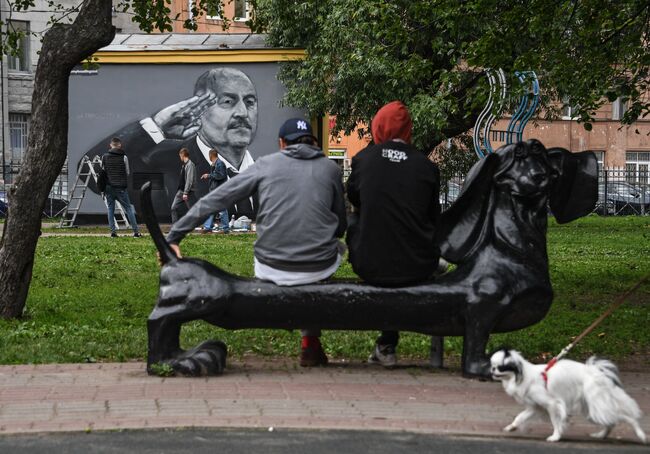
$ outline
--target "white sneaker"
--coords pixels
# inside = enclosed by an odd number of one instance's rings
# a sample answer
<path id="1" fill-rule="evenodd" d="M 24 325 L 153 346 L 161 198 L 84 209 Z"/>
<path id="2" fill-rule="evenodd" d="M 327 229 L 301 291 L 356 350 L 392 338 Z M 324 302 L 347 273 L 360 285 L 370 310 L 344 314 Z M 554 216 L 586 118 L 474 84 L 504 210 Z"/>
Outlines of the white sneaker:
<path id="1" fill-rule="evenodd" d="M 378 364 L 388 368 L 393 367 L 397 364 L 397 359 L 395 351 L 395 347 L 392 345 L 376 345 L 374 350 L 367 361 L 372 364 Z"/>

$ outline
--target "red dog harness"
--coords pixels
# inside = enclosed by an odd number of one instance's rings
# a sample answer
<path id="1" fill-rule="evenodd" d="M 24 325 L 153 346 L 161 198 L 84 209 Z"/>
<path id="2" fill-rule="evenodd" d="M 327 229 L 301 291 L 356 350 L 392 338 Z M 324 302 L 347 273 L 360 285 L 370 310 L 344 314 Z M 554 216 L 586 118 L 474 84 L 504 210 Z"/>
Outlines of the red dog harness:
<path id="1" fill-rule="evenodd" d="M 548 378 L 547 374 L 548 370 L 554 366 L 557 363 L 558 359 L 557 357 L 554 357 L 546 366 L 544 370 L 541 374 L 543 378 L 545 384 L 545 388 L 547 388 L 548 382 Z"/>

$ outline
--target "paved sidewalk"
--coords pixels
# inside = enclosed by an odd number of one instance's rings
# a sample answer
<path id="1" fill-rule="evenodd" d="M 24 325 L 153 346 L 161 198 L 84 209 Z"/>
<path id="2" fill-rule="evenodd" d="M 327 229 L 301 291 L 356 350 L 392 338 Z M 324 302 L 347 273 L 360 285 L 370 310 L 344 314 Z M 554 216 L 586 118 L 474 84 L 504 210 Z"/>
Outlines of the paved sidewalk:
<path id="1" fill-rule="evenodd" d="M 63 431 L 183 427 L 230 427 L 386 430 L 441 434 L 456 434 L 516 437 L 523 435 L 504 434 L 501 430 L 520 411 L 520 407 L 502 391 L 500 384 L 463 379 L 455 372 L 434 370 L 422 367 L 391 370 L 360 364 L 335 363 L 328 368 L 300 369 L 294 360 L 286 359 L 269 360 L 250 358 L 229 363 L 227 373 L 220 377 L 203 378 L 153 377 L 146 375 L 144 363 L 21 366 L 0 366 L 0 434 Z M 650 373 L 630 372 L 621 374 L 626 388 L 646 412 L 650 413 Z M 568 431 L 567 438 L 585 440 L 594 428 L 578 417 Z M 540 439 L 550 434 L 550 424 L 539 423 L 525 436 Z M 633 442 L 635 438 L 629 427 L 619 426 L 611 436 Z M 650 417 L 646 416 L 641 424 L 650 435 Z"/>

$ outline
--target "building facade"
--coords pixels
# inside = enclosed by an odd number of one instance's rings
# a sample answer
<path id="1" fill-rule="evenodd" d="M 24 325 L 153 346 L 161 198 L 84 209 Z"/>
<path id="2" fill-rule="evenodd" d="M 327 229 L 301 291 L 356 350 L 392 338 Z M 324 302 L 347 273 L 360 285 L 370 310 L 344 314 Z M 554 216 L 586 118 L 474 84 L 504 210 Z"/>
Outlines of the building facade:
<path id="1" fill-rule="evenodd" d="M 245 24 L 251 15 L 250 2 L 243 0 L 225 0 L 223 7 L 222 16 L 209 11 L 195 18 L 197 25 L 196 33 L 250 33 L 250 28 Z M 188 32 L 182 27 L 185 21 L 192 18 L 192 14 L 191 9 L 193 4 L 193 0 L 172 0 L 170 7 L 171 10 L 170 17 L 175 18 L 173 25 L 173 32 L 177 33 Z M 224 30 L 223 15 L 228 19 L 228 29 Z"/>
<path id="2" fill-rule="evenodd" d="M 2 166 L 3 170 L 0 175 L 0 183 L 11 184 L 19 169 L 27 146 L 27 138 L 30 122 L 31 104 L 35 73 L 43 34 L 48 30 L 50 20 L 61 13 L 57 13 L 47 0 L 35 0 L 34 6 L 27 11 L 12 11 L 11 5 L 5 0 L 0 0 L 2 5 L 0 9 L 0 20 L 8 27 L 22 31 L 24 35 L 19 44 L 17 55 L 2 55 L 0 74 L 1 93 L 0 98 L 0 116 L 3 124 L 0 135 Z M 114 7 L 113 22 L 118 31 L 133 32 L 139 30 L 137 25 L 131 21 L 133 14 L 118 12 Z M 59 2 L 66 10 L 80 5 L 80 0 L 62 0 Z M 120 2 L 114 0 L 115 6 Z"/>
<path id="3" fill-rule="evenodd" d="M 36 0 L 33 8 L 26 12 L 13 12 L 7 0 L 2 0 L 0 19 L 9 26 L 24 32 L 26 36 L 21 40 L 18 55 L 3 56 L 0 71 L 0 115 L 3 126 L 0 130 L 0 138 L 3 170 L 0 176 L 0 183 L 11 183 L 18 170 L 26 147 L 29 127 L 34 76 L 40 48 L 40 38 L 47 29 L 50 18 L 56 14 L 46 0 Z M 594 150 L 603 166 L 636 170 L 641 179 L 649 173 L 650 159 L 650 119 L 641 119 L 631 126 L 621 126 L 619 119 L 623 115 L 625 107 L 619 100 L 604 106 L 598 111 L 591 131 L 586 131 L 582 125 L 571 119 L 570 108 L 565 109 L 563 118 L 553 121 L 539 120 L 530 122 L 525 131 L 524 138 L 537 138 L 548 146 L 560 146 L 573 151 Z M 223 16 L 229 18 L 229 28 L 225 31 L 223 17 L 216 15 L 204 14 L 197 18 L 198 30 L 194 33 L 195 41 L 208 39 L 205 34 L 233 34 L 233 43 L 238 43 L 240 33 L 250 33 L 246 23 L 251 14 L 250 2 L 243 0 L 225 1 Z M 330 157 L 338 162 L 344 170 L 349 169 L 349 160 L 369 143 L 369 136 L 360 137 L 355 130 L 350 136 L 342 134 L 329 138 Z M 183 22 L 191 17 L 192 0 L 172 0 L 170 6 L 174 32 L 185 32 Z M 118 33 L 126 35 L 139 32 L 138 25 L 132 22 L 133 14 L 120 12 L 114 7 L 113 21 Z M 151 34 L 151 38 L 141 38 L 144 46 L 148 45 L 145 41 L 151 39 L 153 43 L 168 43 L 162 35 Z M 62 0 L 63 7 L 73 7 L 79 5 L 80 0 Z M 495 129 L 505 129 L 508 117 L 495 125 Z M 222 44 L 228 46 L 228 38 Z M 650 181 L 638 181 L 647 185 Z"/>
<path id="4" fill-rule="evenodd" d="M 571 118 L 571 112 L 569 108 L 564 109 L 563 116 L 555 121 L 533 119 L 527 125 L 523 136 L 525 140 L 532 138 L 538 139 L 547 147 L 562 147 L 574 152 L 590 150 L 595 152 L 601 165 L 605 168 L 622 169 L 631 175 L 628 181 L 650 186 L 650 119 L 641 119 L 629 126 L 621 125 L 620 120 L 625 111 L 625 105 L 618 100 L 606 104 L 597 111 L 591 131 L 587 131 L 584 126 Z M 341 160 L 344 168 L 348 168 L 350 159 L 370 142 L 370 137 L 366 136 L 359 139 L 357 129 L 350 135 L 340 134 L 329 139 L 329 149 L 337 151 L 337 159 Z M 505 130 L 509 120 L 508 115 L 494 125 L 493 130 Z M 496 138 L 491 141 L 494 149 L 504 143 Z M 363 124 L 359 128 L 366 128 Z"/>

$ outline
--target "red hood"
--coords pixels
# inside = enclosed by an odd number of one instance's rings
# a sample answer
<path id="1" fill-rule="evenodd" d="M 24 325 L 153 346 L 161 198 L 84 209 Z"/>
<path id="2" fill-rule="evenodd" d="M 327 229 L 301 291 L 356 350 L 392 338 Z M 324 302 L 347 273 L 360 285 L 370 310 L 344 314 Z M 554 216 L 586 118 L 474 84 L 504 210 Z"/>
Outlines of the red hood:
<path id="1" fill-rule="evenodd" d="M 380 109 L 372 120 L 371 131 L 375 145 L 396 139 L 400 139 L 407 143 L 411 143 L 412 125 L 412 121 L 407 108 L 401 101 L 394 101 L 387 104 Z"/>

